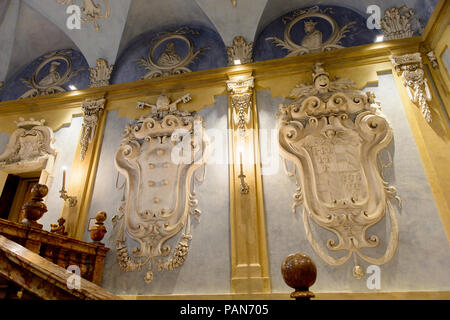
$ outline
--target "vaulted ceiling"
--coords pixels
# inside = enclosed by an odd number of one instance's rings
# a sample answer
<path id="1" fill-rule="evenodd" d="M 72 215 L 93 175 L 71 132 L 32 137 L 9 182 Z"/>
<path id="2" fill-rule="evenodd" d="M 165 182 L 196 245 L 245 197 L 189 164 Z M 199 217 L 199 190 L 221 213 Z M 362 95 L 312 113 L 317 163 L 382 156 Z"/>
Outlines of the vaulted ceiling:
<path id="1" fill-rule="evenodd" d="M 90 66 L 94 66 L 97 58 L 105 58 L 113 65 L 122 51 L 138 36 L 150 30 L 184 24 L 189 25 L 200 25 L 217 31 L 226 45 L 230 45 L 235 36 L 243 36 L 248 41 L 254 41 L 259 33 L 274 19 L 295 9 L 316 5 L 334 5 L 348 7 L 366 17 L 368 5 L 378 5 L 382 12 L 391 7 L 405 5 L 415 10 L 417 16 L 423 20 L 428 19 L 437 0 L 315 0 L 237 0 L 234 8 L 232 0 L 94 0 L 93 2 L 103 7 L 106 1 L 110 7 L 110 17 L 98 20 L 99 31 L 96 31 L 92 22 L 83 22 L 80 30 L 67 28 L 67 20 L 69 16 L 66 12 L 69 3 L 73 3 L 82 7 L 93 0 L 0 0 L 0 74 L 0 82 L 13 77 L 19 70 L 44 53 L 63 48 L 77 49 L 82 52 Z"/>

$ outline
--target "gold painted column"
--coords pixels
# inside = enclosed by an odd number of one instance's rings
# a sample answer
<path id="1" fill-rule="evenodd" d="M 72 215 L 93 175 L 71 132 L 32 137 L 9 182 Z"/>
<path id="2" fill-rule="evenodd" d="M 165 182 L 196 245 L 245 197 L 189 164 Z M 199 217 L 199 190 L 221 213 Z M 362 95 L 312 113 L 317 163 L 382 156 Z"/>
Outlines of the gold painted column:
<path id="1" fill-rule="evenodd" d="M 87 219 L 97 171 L 97 169 L 106 121 L 106 117 L 103 113 L 106 102 L 103 95 L 95 98 L 86 100 L 82 103 L 83 121 L 79 140 L 75 153 L 75 157 L 70 169 L 66 191 L 68 196 L 72 197 L 76 197 L 76 204 L 72 206 L 68 200 L 64 202 L 63 208 L 61 216 L 66 219 L 66 226 L 70 237 L 80 240 L 82 240 L 87 227 Z"/>
<path id="2" fill-rule="evenodd" d="M 261 174 L 257 113 L 254 95 L 254 79 L 251 72 L 228 74 L 227 88 L 230 93 L 228 110 L 229 128 L 230 189 L 230 214 L 232 265 L 232 276 L 231 289 L 232 293 L 265 293 L 270 292 L 270 282 L 268 268 L 268 260 Z"/>
<path id="3" fill-rule="evenodd" d="M 421 53 L 417 52 L 409 54 L 393 52 L 391 59 L 393 66 L 393 74 L 396 85 L 405 109 L 406 114 L 413 133 L 432 192 L 449 242 L 450 244 L 450 199 L 448 196 L 448 190 L 450 190 L 450 172 L 448 169 L 448 159 L 450 159 L 450 133 L 444 117 L 441 113 L 439 103 L 436 94 L 432 88 L 424 70 Z"/>

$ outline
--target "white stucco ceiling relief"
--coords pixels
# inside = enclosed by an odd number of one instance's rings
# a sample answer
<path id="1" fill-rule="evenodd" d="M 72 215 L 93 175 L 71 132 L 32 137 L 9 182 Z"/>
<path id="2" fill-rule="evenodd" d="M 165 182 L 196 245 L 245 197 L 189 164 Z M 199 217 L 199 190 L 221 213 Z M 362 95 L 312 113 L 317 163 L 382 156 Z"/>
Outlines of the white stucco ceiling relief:
<path id="1" fill-rule="evenodd" d="M 6 83 L 33 61 L 45 54 L 64 49 L 72 49 L 81 52 L 91 68 L 95 68 L 98 59 L 104 59 L 111 65 L 117 66 L 118 57 L 140 36 L 152 30 L 163 30 L 167 32 L 174 26 L 197 26 L 211 30 L 217 33 L 221 39 L 224 48 L 233 46 L 233 40 L 237 37 L 241 37 L 245 43 L 249 44 L 256 41 L 265 28 L 280 17 L 298 9 L 316 6 L 338 6 L 352 10 L 365 19 L 369 18 L 374 7 L 383 15 L 388 8 L 406 6 L 413 10 L 421 25 L 425 26 L 438 0 L 315 0 L 215 0 L 70 0 L 1 0 L 0 8 L 0 80 Z M 78 25 L 73 16 L 78 9 L 81 20 Z"/>

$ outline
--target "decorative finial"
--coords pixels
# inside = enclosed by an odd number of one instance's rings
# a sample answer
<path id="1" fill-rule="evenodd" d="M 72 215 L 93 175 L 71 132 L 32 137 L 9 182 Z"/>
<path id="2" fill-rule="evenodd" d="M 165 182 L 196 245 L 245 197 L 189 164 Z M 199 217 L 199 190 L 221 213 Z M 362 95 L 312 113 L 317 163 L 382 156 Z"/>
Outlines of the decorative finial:
<path id="1" fill-rule="evenodd" d="M 40 184 L 35 184 L 31 190 L 32 200 L 28 202 L 23 205 L 22 210 L 24 211 L 24 215 L 25 219 L 23 219 L 21 223 L 32 227 L 42 229 L 43 225 L 36 222 L 44 215 L 44 213 L 48 211 L 46 206 L 43 202 L 43 198 L 47 196 L 48 192 L 48 186 Z"/>
<path id="2" fill-rule="evenodd" d="M 301 253 L 291 254 L 283 261 L 281 269 L 283 278 L 286 284 L 296 290 L 290 294 L 291 298 L 298 300 L 309 300 L 315 297 L 314 293 L 308 290 L 315 283 L 317 275 L 317 270 L 315 265 L 311 258 Z"/>
<path id="3" fill-rule="evenodd" d="M 93 226 L 89 229 L 91 238 L 94 242 L 94 243 L 101 244 L 101 240 L 105 237 L 104 236 L 107 232 L 106 228 L 104 225 L 104 221 L 105 221 L 107 217 L 107 213 L 103 211 L 101 211 L 97 213 L 95 218 L 96 222 L 94 226 Z M 93 220 L 94 218 L 90 219 Z"/>

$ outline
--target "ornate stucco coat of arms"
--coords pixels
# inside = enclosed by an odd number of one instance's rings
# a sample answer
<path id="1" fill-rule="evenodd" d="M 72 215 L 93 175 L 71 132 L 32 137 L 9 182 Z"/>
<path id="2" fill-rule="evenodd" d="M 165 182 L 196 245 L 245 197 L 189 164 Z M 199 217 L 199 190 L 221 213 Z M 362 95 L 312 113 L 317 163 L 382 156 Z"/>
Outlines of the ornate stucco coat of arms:
<path id="1" fill-rule="evenodd" d="M 294 196 L 293 210 L 301 204 L 303 208 L 303 220 L 308 240 L 317 254 L 330 265 L 337 266 L 344 264 L 353 256 L 355 265 L 353 271 L 355 277 L 360 278 L 365 274 L 358 262 L 357 256 L 372 264 L 380 265 L 390 261 L 396 250 L 398 242 L 398 225 L 390 199 L 396 197 L 396 189 L 385 182 L 378 168 L 378 153 L 389 145 L 393 135 L 389 122 L 381 112 L 373 94 L 351 89 L 355 87 L 354 83 L 347 79 L 330 80 L 329 75 L 323 68 L 321 62 L 314 65 L 313 85 L 301 84 L 293 89 L 290 96 L 294 101 L 287 105 L 281 104 L 277 115 L 279 120 L 279 137 L 280 153 L 285 160 L 294 163 L 294 168 L 290 173 L 286 166 L 288 174 L 295 177 L 297 184 L 297 191 Z M 384 255 L 376 258 L 366 255 L 367 251 L 362 249 L 378 247 L 381 241 L 377 235 L 367 235 L 367 230 L 378 223 L 386 214 L 386 206 L 388 209 L 391 229 L 390 236 Z M 333 233 L 335 237 L 326 241 L 326 249 L 320 244 L 324 239 L 315 239 L 319 233 L 311 231 L 311 220 L 317 225 Z M 341 251 L 346 254 L 337 257 Z"/>
<path id="2" fill-rule="evenodd" d="M 153 266 L 157 267 L 158 271 L 175 269 L 183 264 L 187 256 L 190 241 L 192 237 L 190 233 L 191 215 L 198 218 L 201 212 L 197 208 L 198 202 L 195 197 L 195 182 L 202 182 L 205 177 L 196 174 L 205 164 L 207 144 L 202 117 L 191 112 L 182 112 L 177 109 L 177 103 L 187 102 L 191 99 L 189 94 L 172 103 L 166 95 L 160 95 L 155 106 L 140 101 L 137 108 L 151 107 L 150 115 L 141 118 L 135 124 L 128 124 L 123 134 L 124 138 L 116 153 L 115 164 L 118 172 L 126 178 L 126 195 L 119 210 L 121 214 L 112 220 L 119 228 L 117 251 L 119 267 L 124 271 L 141 271 L 143 266 L 148 264 L 148 270 L 144 279 L 149 284 L 153 279 Z M 132 249 L 132 257 L 128 251 L 126 235 L 138 243 L 140 247 Z M 173 250 L 171 244 L 183 229 L 181 239 Z"/>
<path id="3" fill-rule="evenodd" d="M 19 167 L 25 171 L 42 170 L 50 158 L 52 163 L 57 154 L 53 144 L 55 139 L 52 129 L 44 125 L 45 120 L 36 121 L 32 117 L 29 121 L 21 118 L 16 123 L 18 128 L 12 134 L 4 153 L 0 155 L 0 169 L 9 172 L 17 173 L 16 171 Z"/>

